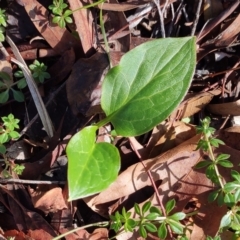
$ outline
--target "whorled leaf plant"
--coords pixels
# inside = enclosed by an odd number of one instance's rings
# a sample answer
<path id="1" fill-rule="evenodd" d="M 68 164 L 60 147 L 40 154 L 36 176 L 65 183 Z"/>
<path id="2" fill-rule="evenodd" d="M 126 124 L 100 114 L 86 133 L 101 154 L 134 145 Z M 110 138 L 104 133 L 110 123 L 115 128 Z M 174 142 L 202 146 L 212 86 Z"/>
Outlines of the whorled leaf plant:
<path id="1" fill-rule="evenodd" d="M 168 117 L 181 101 L 185 95 L 188 89 L 195 69 L 196 60 L 195 37 L 186 37 L 184 38 L 171 38 L 154 40 L 143 44 L 130 51 L 123 56 L 118 66 L 111 68 L 104 80 L 102 88 L 101 106 L 106 114 L 106 118 L 100 122 L 93 126 L 89 126 L 75 134 L 69 142 L 66 150 L 68 158 L 68 174 L 69 200 L 73 200 L 92 195 L 101 191 L 108 187 L 117 177 L 120 166 L 120 156 L 117 149 L 114 145 L 107 143 L 95 143 L 96 133 L 99 127 L 111 122 L 117 134 L 126 137 L 140 135 L 150 130 L 156 125 Z"/>

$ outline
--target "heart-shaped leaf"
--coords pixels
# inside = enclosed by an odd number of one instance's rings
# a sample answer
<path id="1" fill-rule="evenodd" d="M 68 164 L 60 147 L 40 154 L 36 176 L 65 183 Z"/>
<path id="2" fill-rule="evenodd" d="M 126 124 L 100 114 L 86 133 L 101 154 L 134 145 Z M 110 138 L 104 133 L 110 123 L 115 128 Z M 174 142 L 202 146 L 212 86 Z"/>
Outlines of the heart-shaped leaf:
<path id="1" fill-rule="evenodd" d="M 69 197 L 69 201 L 89 196 L 99 192 L 106 188 L 117 178 L 118 172 L 120 168 L 120 158 L 118 150 L 115 146 L 108 143 L 95 143 L 96 137 L 96 132 L 98 128 L 95 126 L 90 126 L 85 128 L 73 136 L 69 142 L 66 149 L 67 154 L 68 158 L 68 177 Z"/>
<path id="2" fill-rule="evenodd" d="M 188 89 L 194 72 L 196 62 L 195 37 L 187 37 L 185 38 L 170 38 L 155 40 L 143 44 L 130 51 L 123 56 L 119 65 L 111 69 L 106 76 L 103 83 L 101 105 L 107 116 L 107 120 L 112 122 L 118 134 L 124 136 L 133 136 L 143 134 L 151 129 L 160 122 L 170 115 L 170 114 L 182 100 Z"/>

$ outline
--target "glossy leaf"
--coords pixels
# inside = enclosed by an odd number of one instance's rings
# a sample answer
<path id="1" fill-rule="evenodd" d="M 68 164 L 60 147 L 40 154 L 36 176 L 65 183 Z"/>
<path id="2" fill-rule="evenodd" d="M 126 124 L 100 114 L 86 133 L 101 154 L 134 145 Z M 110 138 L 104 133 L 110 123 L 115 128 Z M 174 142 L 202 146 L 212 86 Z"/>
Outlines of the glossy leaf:
<path id="1" fill-rule="evenodd" d="M 150 130 L 156 125 L 170 115 L 170 114 L 177 106 L 181 101 L 186 93 L 190 84 L 195 67 L 195 58 L 196 53 L 195 46 L 195 37 L 187 37 L 185 38 L 171 38 L 154 40 L 143 44 L 126 53 L 122 58 L 118 66 L 111 69 L 106 76 L 103 83 L 101 105 L 107 116 L 107 120 L 112 122 L 118 134 L 124 136 L 133 136 L 142 134 Z"/>
<path id="2" fill-rule="evenodd" d="M 97 128 L 96 126 L 90 126 L 85 128 L 73 136 L 66 148 L 68 159 L 68 178 L 69 196 L 69 200 L 73 200 L 85 197 L 100 192 L 106 188 L 117 178 L 118 172 L 120 168 L 120 158 L 119 153 L 116 147 L 108 143 L 95 143 L 96 134 Z"/>

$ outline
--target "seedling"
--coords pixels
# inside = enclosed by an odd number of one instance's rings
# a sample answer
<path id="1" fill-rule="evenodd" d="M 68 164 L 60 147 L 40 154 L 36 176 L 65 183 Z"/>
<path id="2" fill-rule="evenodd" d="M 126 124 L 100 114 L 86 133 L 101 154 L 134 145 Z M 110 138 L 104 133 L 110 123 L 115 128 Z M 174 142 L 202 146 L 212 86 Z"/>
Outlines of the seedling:
<path id="1" fill-rule="evenodd" d="M 20 102 L 24 101 L 24 96 L 22 92 L 14 89 L 15 88 L 13 88 L 16 83 L 12 83 L 11 78 L 9 74 L 5 72 L 0 72 L 0 103 L 4 103 L 8 101 L 9 97 L 10 90 L 13 94 L 13 96 L 16 101 Z"/>
<path id="2" fill-rule="evenodd" d="M 197 146 L 198 149 L 201 149 L 207 153 L 210 159 L 199 162 L 195 167 L 200 168 L 206 167 L 206 176 L 215 184 L 220 188 L 212 192 L 209 196 L 209 202 L 216 200 L 220 206 L 224 204 L 230 209 L 223 217 L 220 224 L 219 228 L 219 232 L 225 229 L 230 228 L 236 231 L 236 233 L 240 231 L 240 209 L 239 205 L 240 199 L 240 173 L 234 170 L 231 171 L 231 175 L 234 181 L 225 183 L 223 178 L 219 172 L 219 167 L 231 168 L 234 165 L 229 161 L 230 155 L 226 154 L 220 154 L 216 157 L 213 153 L 213 147 L 219 147 L 219 144 L 224 144 L 224 142 L 219 139 L 217 139 L 213 136 L 215 129 L 209 126 L 211 121 L 208 117 L 201 121 L 201 126 L 197 128 L 197 131 L 202 134 L 202 138 L 199 142 Z M 213 239 L 218 239 L 217 236 Z M 210 236 L 208 239 L 212 239 Z"/>
<path id="3" fill-rule="evenodd" d="M 6 118 L 6 116 L 1 118 L 3 122 L 3 123 L 0 127 L 0 155 L 1 153 L 3 157 L 5 162 L 5 167 L 2 173 L 6 178 L 11 176 L 8 169 L 11 168 L 11 170 L 15 172 L 16 174 L 21 175 L 24 169 L 24 166 L 17 164 L 13 164 L 9 162 L 7 157 L 6 154 L 6 148 L 5 144 L 10 141 L 13 140 L 17 140 L 20 136 L 20 134 L 15 130 L 18 129 L 19 129 L 19 124 L 18 124 L 20 120 L 14 118 L 13 114 L 9 114 Z"/>
<path id="4" fill-rule="evenodd" d="M 19 120 L 20 119 L 15 119 L 13 115 L 11 114 L 10 113 L 7 117 L 3 117 L 1 118 L 3 122 L 3 123 L 0 127 L 0 152 L 1 154 L 5 154 L 6 152 L 6 147 L 3 145 L 13 139 L 14 140 L 18 139 L 20 135 L 19 134 L 16 130 L 17 129 L 19 129 L 19 124 L 18 126 Z"/>
<path id="5" fill-rule="evenodd" d="M 52 21 L 53 23 L 57 23 L 61 28 L 65 28 L 66 27 L 66 23 L 72 23 L 73 21 L 71 17 L 69 16 L 71 15 L 75 12 L 79 10 L 89 8 L 97 5 L 105 1 L 106 0 L 100 0 L 96 2 L 79 8 L 74 10 L 66 9 L 69 6 L 62 0 L 53 0 L 53 4 L 49 6 L 49 8 L 52 12 L 53 13 L 53 17 Z"/>

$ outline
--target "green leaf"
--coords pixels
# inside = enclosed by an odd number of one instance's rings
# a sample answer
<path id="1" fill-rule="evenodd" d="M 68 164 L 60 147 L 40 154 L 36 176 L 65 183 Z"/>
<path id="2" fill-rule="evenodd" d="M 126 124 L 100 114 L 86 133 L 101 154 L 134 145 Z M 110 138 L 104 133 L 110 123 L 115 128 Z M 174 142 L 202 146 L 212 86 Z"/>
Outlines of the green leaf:
<path id="1" fill-rule="evenodd" d="M 165 223 L 162 223 L 159 228 L 158 231 L 158 237 L 161 239 L 165 239 L 167 236 L 167 228 Z"/>
<path id="2" fill-rule="evenodd" d="M 240 188 L 240 183 L 236 181 L 232 182 L 230 182 L 225 184 L 224 186 L 224 190 L 227 192 L 230 192 L 236 189 L 236 188 Z"/>
<path id="3" fill-rule="evenodd" d="M 182 212 L 178 212 L 168 217 L 169 218 L 177 221 L 182 220 L 186 217 L 186 214 Z"/>
<path id="4" fill-rule="evenodd" d="M 221 154 L 217 156 L 216 161 L 229 159 L 230 157 L 230 155 L 228 154 Z"/>
<path id="5" fill-rule="evenodd" d="M 168 219 L 168 223 L 170 227 L 173 231 L 174 233 L 181 234 L 183 233 L 183 229 L 184 227 L 180 222 L 170 219 Z"/>
<path id="6" fill-rule="evenodd" d="M 1 154 L 5 154 L 6 152 L 6 147 L 4 145 L 0 144 L 0 152 Z"/>
<path id="7" fill-rule="evenodd" d="M 3 144 L 9 141 L 9 135 L 5 132 L 1 134 L 0 135 L 0 143 Z"/>
<path id="8" fill-rule="evenodd" d="M 173 199 L 169 200 L 166 204 L 166 211 L 167 215 L 172 211 L 176 204 L 176 203 L 175 199 Z"/>
<path id="9" fill-rule="evenodd" d="M 26 87 L 27 85 L 26 79 L 24 78 L 23 78 L 19 80 L 17 84 L 17 87 L 20 89 L 22 89 Z"/>
<path id="10" fill-rule="evenodd" d="M 155 220 L 158 216 L 159 218 L 159 213 L 149 213 L 146 217 L 145 215 L 145 219 L 151 220 Z"/>
<path id="11" fill-rule="evenodd" d="M 12 88 L 11 89 L 12 93 L 13 91 L 13 96 L 15 100 L 19 102 L 23 102 L 24 100 L 24 95 L 21 91 L 17 91 Z"/>
<path id="12" fill-rule="evenodd" d="M 224 197 L 224 202 L 228 207 L 232 207 L 235 203 L 235 199 L 233 194 L 229 193 L 226 193 Z"/>
<path id="13" fill-rule="evenodd" d="M 219 160 L 217 163 L 222 166 L 226 168 L 230 168 L 234 166 L 233 165 L 229 160 Z"/>
<path id="14" fill-rule="evenodd" d="M 150 213 L 156 213 L 160 216 L 162 216 L 162 213 L 159 207 L 153 206 L 151 206 L 150 211 L 149 209 Z"/>
<path id="15" fill-rule="evenodd" d="M 0 73 L 0 78 L 4 80 L 10 81 L 11 79 L 10 75 L 6 72 L 2 71 Z"/>
<path id="16" fill-rule="evenodd" d="M 149 210 L 151 206 L 151 202 L 150 201 L 146 201 L 148 202 L 145 202 L 142 208 L 142 213 L 144 214 L 145 213 Z"/>
<path id="17" fill-rule="evenodd" d="M 240 188 L 238 188 L 234 194 L 235 202 L 237 202 L 235 203 L 240 202 Z"/>
<path id="18" fill-rule="evenodd" d="M 134 203 L 134 209 L 136 214 L 141 215 L 141 213 L 139 205 L 136 203 Z"/>
<path id="19" fill-rule="evenodd" d="M 69 142 L 66 149 L 67 154 L 68 158 L 68 177 L 69 197 L 69 201 L 81 198 L 92 195 L 101 191 L 108 187 L 110 184 L 116 180 L 120 166 L 120 158 L 118 150 L 116 147 L 108 143 L 95 143 L 95 135 L 98 128 L 95 126 L 90 126 L 85 128 L 73 136 Z"/>
<path id="20" fill-rule="evenodd" d="M 139 232 L 140 236 L 143 236 L 141 237 L 145 238 L 147 237 L 147 233 L 145 228 L 142 224 L 139 228 Z"/>
<path id="21" fill-rule="evenodd" d="M 210 192 L 210 194 L 208 196 L 208 200 L 210 203 L 216 200 L 218 196 L 219 192 L 219 190 L 217 190 Z"/>
<path id="22" fill-rule="evenodd" d="M 155 40 L 143 44 L 126 53 L 121 59 L 119 65 L 111 69 L 106 76 L 103 83 L 102 92 L 101 105 L 107 116 L 107 121 L 111 121 L 114 126 L 117 133 L 123 136 L 133 136 L 142 134 L 150 130 L 156 125 L 168 117 L 181 101 L 185 95 L 190 84 L 195 67 L 196 50 L 195 49 L 195 37 L 187 37 L 185 38 L 170 38 Z"/>
<path id="23" fill-rule="evenodd" d="M 219 144 L 224 145 L 226 144 L 222 141 L 222 140 L 214 138 L 210 138 L 212 139 L 209 139 L 211 145 L 215 147 L 219 147 Z"/>
<path id="24" fill-rule="evenodd" d="M 240 173 L 234 170 L 231 170 L 231 175 L 234 179 L 240 183 Z"/>
<path id="25" fill-rule="evenodd" d="M 19 133 L 15 131 L 10 131 L 12 132 L 9 132 L 10 137 L 13 139 L 17 139 L 21 136 L 20 135 Z"/>
<path id="26" fill-rule="evenodd" d="M 228 212 L 227 214 L 222 217 L 220 224 L 220 228 L 227 227 L 231 224 L 231 212 Z"/>
<path id="27" fill-rule="evenodd" d="M 145 222 L 147 223 L 144 223 L 145 228 L 150 232 L 157 232 L 157 227 L 153 224 L 149 222 Z"/>
<path id="28" fill-rule="evenodd" d="M 0 103 L 4 103 L 8 101 L 9 97 L 9 89 L 6 89 L 6 90 L 0 93 Z"/>
<path id="29" fill-rule="evenodd" d="M 210 165 L 212 163 L 209 161 L 201 161 L 199 162 L 195 165 L 196 170 L 197 169 L 203 168 Z"/>

